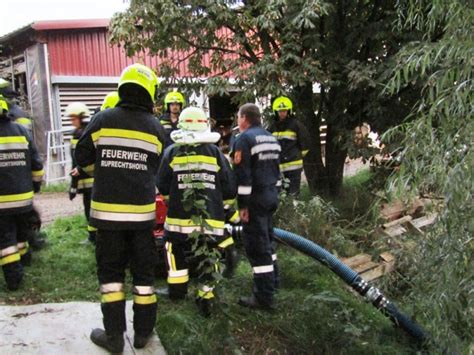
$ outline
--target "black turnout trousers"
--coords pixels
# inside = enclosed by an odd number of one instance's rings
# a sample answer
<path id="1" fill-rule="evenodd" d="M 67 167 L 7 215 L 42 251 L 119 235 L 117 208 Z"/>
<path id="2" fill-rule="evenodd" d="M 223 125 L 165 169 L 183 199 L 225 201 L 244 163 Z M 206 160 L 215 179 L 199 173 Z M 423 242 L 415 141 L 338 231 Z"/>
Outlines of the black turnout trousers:
<path id="1" fill-rule="evenodd" d="M 99 282 L 101 286 L 102 300 L 101 304 L 104 326 L 107 334 L 121 334 L 126 330 L 124 285 L 126 268 L 129 264 L 133 282 L 134 306 L 134 327 L 135 333 L 145 336 L 151 333 L 155 325 L 157 308 L 156 297 L 154 292 L 155 270 L 157 259 L 157 253 L 153 239 L 153 233 L 151 229 L 141 230 L 103 230 L 99 229 L 97 234 L 96 249 L 97 271 Z"/>
<path id="2" fill-rule="evenodd" d="M 259 302 L 263 304 L 272 304 L 275 290 L 278 286 L 279 280 L 278 270 L 274 245 L 272 217 L 276 210 L 278 205 L 278 195 L 277 188 L 269 186 L 253 192 L 250 201 L 249 208 L 249 223 L 243 223 L 243 241 L 247 256 L 253 269 L 254 281 L 254 293 Z"/>

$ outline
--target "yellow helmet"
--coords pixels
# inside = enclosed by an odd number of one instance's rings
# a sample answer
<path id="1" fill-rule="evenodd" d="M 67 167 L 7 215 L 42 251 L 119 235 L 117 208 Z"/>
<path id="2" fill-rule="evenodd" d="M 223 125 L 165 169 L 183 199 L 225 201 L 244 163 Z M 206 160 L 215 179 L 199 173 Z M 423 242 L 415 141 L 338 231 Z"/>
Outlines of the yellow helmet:
<path id="1" fill-rule="evenodd" d="M 168 105 L 172 103 L 180 103 L 182 106 L 182 108 L 185 104 L 185 99 L 182 93 L 175 91 L 177 92 L 169 92 L 165 97 L 164 101 L 165 105 Z"/>
<path id="2" fill-rule="evenodd" d="M 286 110 L 291 112 L 293 109 L 293 104 L 291 100 L 288 97 L 284 96 L 280 96 L 275 99 L 273 103 L 272 108 L 274 112 L 282 111 Z"/>
<path id="3" fill-rule="evenodd" d="M 104 100 L 100 109 L 102 111 L 109 108 L 114 108 L 120 99 L 119 95 L 117 91 L 113 91 L 113 92 L 108 93 L 104 99 Z"/>
<path id="4" fill-rule="evenodd" d="M 159 84 L 158 79 L 155 73 L 151 69 L 144 65 L 136 63 L 125 68 L 122 73 L 119 80 L 118 88 L 120 93 L 120 87 L 125 84 L 132 84 L 139 85 L 147 91 L 153 103 L 156 99 L 157 89 Z"/>
<path id="5" fill-rule="evenodd" d="M 5 114 L 3 113 L 9 110 L 9 107 L 7 101 L 2 97 L 4 96 L 0 96 L 0 115 L 1 115 Z"/>
<path id="6" fill-rule="evenodd" d="M 65 112 L 65 116 L 76 116 L 84 118 L 90 116 L 90 112 L 88 108 L 84 103 L 80 102 L 73 102 L 67 106 Z"/>
<path id="7" fill-rule="evenodd" d="M 179 128 L 185 131 L 189 131 L 202 132 L 206 131 L 210 128 L 209 124 L 209 120 L 203 110 L 199 108 L 195 107 L 189 107 L 184 109 L 179 116 L 178 123 L 178 128 Z"/>

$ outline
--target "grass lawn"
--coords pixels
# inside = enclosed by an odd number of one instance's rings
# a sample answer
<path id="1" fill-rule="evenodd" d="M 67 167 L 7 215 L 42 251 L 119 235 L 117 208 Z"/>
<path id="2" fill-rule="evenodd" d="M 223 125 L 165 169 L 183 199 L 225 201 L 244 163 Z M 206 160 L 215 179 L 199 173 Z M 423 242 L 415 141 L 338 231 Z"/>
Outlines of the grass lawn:
<path id="1" fill-rule="evenodd" d="M 414 354 L 417 350 L 411 338 L 358 296 L 353 295 L 335 275 L 317 262 L 284 247 L 280 247 L 279 256 L 282 279 L 282 286 L 277 296 L 278 311 L 270 314 L 260 311 L 252 312 L 237 305 L 236 301 L 240 295 L 247 294 L 251 291 L 251 269 L 244 256 L 234 278 L 222 281 L 218 288 L 218 303 L 211 318 L 206 319 L 198 315 L 192 296 L 181 302 L 173 302 L 160 297 L 156 330 L 169 354 L 231 354 L 295 354 L 299 353 L 328 354 Z M 94 246 L 80 244 L 86 238 L 85 221 L 82 215 L 58 220 L 47 228 L 49 246 L 45 250 L 35 253 L 32 265 L 26 269 L 25 282 L 19 291 L 7 293 L 3 277 L 0 281 L 0 302 L 4 304 L 27 304 L 44 302 L 99 301 L 98 285 L 95 272 Z M 166 286 L 165 280 L 157 280 L 156 287 Z M 190 296 L 194 294 L 195 285 L 191 284 Z"/>
<path id="2" fill-rule="evenodd" d="M 70 184 L 70 181 L 68 180 L 66 181 L 64 181 L 53 183 L 49 185 L 46 185 L 44 183 L 41 189 L 41 192 L 68 192 Z"/>

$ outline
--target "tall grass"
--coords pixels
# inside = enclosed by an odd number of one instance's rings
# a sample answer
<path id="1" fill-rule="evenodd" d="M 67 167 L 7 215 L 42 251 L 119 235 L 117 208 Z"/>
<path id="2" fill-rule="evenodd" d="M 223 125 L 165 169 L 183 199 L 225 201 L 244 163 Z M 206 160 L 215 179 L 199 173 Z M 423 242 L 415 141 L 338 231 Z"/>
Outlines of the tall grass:
<path id="1" fill-rule="evenodd" d="M 278 251 L 282 277 L 282 284 L 277 296 L 277 311 L 273 313 L 254 311 L 238 306 L 236 302 L 239 296 L 250 294 L 252 286 L 252 271 L 244 256 L 233 279 L 224 279 L 217 287 L 217 304 L 211 317 L 207 320 L 198 314 L 193 297 L 197 285 L 192 282 L 188 298 L 181 302 L 174 302 L 162 297 L 158 298 L 158 314 L 156 329 L 169 354 L 295 354 L 414 354 L 417 350 L 411 339 L 370 305 L 353 295 L 343 283 L 326 268 L 312 260 L 281 245 Z M 0 280 L 0 302 L 10 304 L 26 304 L 42 302 L 62 302 L 82 300 L 98 302 L 99 298 L 97 281 L 95 272 L 94 249 L 90 244 L 80 244 L 87 236 L 85 220 L 82 215 L 58 220 L 47 228 L 49 246 L 45 249 L 35 254 L 32 266 L 26 269 L 25 282 L 22 288 L 14 293 L 6 291 L 4 280 Z M 166 287 L 165 280 L 157 280 L 156 287 Z"/>

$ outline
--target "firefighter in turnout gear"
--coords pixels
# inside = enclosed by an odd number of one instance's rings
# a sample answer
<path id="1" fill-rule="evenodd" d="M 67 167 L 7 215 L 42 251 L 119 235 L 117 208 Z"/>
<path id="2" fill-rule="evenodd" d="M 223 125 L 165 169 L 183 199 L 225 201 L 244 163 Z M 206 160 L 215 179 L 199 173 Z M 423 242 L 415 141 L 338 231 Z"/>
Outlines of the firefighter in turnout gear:
<path id="1" fill-rule="evenodd" d="M 284 182 L 283 185 L 286 191 L 293 196 L 298 197 L 300 191 L 301 177 L 303 166 L 303 159 L 308 152 L 308 137 L 307 132 L 303 125 L 293 117 L 293 103 L 288 97 L 280 96 L 275 99 L 272 106 L 275 117 L 275 121 L 268 130 L 277 138 L 281 146 L 280 165 L 280 170 L 285 179 L 289 180 L 289 185 Z"/>
<path id="2" fill-rule="evenodd" d="M 232 201 L 236 195 L 236 189 L 235 178 L 227 160 L 215 144 L 220 138 L 220 134 L 210 131 L 209 120 L 201 109 L 194 107 L 189 107 L 182 111 L 179 118 L 178 130 L 171 133 L 171 138 L 175 143 L 165 150 L 158 174 L 158 188 L 160 192 L 168 201 L 168 211 L 165 223 L 165 247 L 167 255 L 169 298 L 174 299 L 184 299 L 187 293 L 189 277 L 189 265 L 186 255 L 191 253 L 193 244 L 205 248 L 225 248 L 234 243 L 232 237 L 225 233 L 225 215 L 224 204 Z M 203 275 L 203 270 L 199 270 L 201 284 L 197 295 L 196 302 L 202 315 L 209 316 L 214 295 L 215 281 L 210 279 L 208 275 Z M 192 199 L 191 203 L 198 200 L 205 201 L 201 208 L 193 204 L 190 209 L 186 207 L 190 203 L 185 199 L 191 189 L 196 195 Z M 204 265 L 218 272 L 217 265 Z M 189 235 L 193 233 L 197 233 L 196 237 Z M 203 221 L 198 223 L 196 217 Z"/>
<path id="3" fill-rule="evenodd" d="M 29 226 L 27 239 L 30 249 L 29 251 L 42 249 L 46 242 L 44 236 L 46 235 L 42 232 L 40 232 L 41 222 L 40 214 L 33 204 L 32 210 L 28 214 L 27 223 Z M 13 98 L 8 103 L 8 111 L 7 115 L 10 119 L 12 121 L 21 125 L 26 128 L 30 136 L 33 137 L 33 121 L 25 111 L 21 107 L 14 103 Z M 31 256 L 28 252 L 23 258 L 23 263 L 29 264 Z"/>
<path id="4" fill-rule="evenodd" d="M 87 106 L 81 102 L 73 102 L 66 107 L 65 116 L 69 117 L 74 128 L 71 141 L 70 148 L 73 169 L 70 171 L 71 181 L 69 191 L 69 199 L 72 201 L 78 193 L 83 195 L 83 199 L 84 212 L 87 222 L 89 222 L 90 217 L 90 209 L 93 181 L 95 179 L 78 167 L 74 153 L 78 142 L 84 132 L 87 125 L 86 119 L 90 116 L 90 112 Z M 89 225 L 88 223 L 88 241 L 95 244 L 96 234 L 96 228 Z"/>
<path id="5" fill-rule="evenodd" d="M 274 308 L 274 296 L 275 290 L 278 286 L 278 271 L 275 250 L 274 252 L 272 217 L 278 206 L 278 184 L 280 175 L 279 166 L 279 160 L 281 148 L 276 138 L 261 127 L 261 116 L 258 106 L 249 103 L 240 107 L 238 114 L 238 124 L 241 134 L 236 137 L 231 154 L 238 185 L 238 203 L 243 230 L 242 233 L 243 241 L 247 256 L 253 269 L 253 277 L 254 283 L 253 294 L 249 297 L 241 297 L 238 302 L 242 306 L 269 310 Z"/>
<path id="6" fill-rule="evenodd" d="M 101 111 L 105 110 L 109 108 L 113 108 L 116 106 L 120 99 L 119 95 L 117 91 L 113 91 L 113 92 L 108 93 L 104 99 L 104 100 L 101 106 L 100 111 Z"/>
<path id="7" fill-rule="evenodd" d="M 159 118 L 160 122 L 164 129 L 166 133 L 166 139 L 165 148 L 173 143 L 170 137 L 170 133 L 178 129 L 178 122 L 181 111 L 183 110 L 186 103 L 184 96 L 182 93 L 175 91 L 166 94 L 164 101 L 165 107 L 166 112 Z"/>
<path id="8" fill-rule="evenodd" d="M 157 303 L 154 287 L 154 271 L 156 266 L 157 256 L 153 238 L 153 228 L 155 224 L 155 182 L 164 140 L 163 129 L 152 113 L 158 85 L 158 78 L 152 70 L 142 64 L 133 64 L 124 69 L 119 80 L 118 89 L 120 100 L 117 106 L 97 113 L 87 127 L 76 147 L 75 158 L 81 169 L 94 175 L 90 220 L 91 225 L 97 228 L 96 247 L 97 270 L 102 298 L 102 311 L 105 330 L 95 328 L 91 334 L 91 340 L 96 344 L 112 352 L 122 352 L 124 345 L 123 333 L 126 329 L 125 306 L 125 270 L 129 263 L 133 281 L 134 339 L 134 347 L 143 349 L 152 334 L 156 319 Z"/>
<path id="9" fill-rule="evenodd" d="M 43 166 L 36 149 L 26 129 L 22 126 L 11 121 L 7 114 L 8 108 L 7 102 L 0 95 L 0 263 L 2 267 L 8 290 L 17 290 L 23 278 L 23 272 L 22 259 L 29 255 L 27 238 L 29 225 L 27 221 L 29 214 L 33 208 L 33 192 L 39 192 L 43 175 Z"/>

